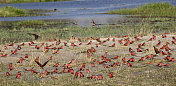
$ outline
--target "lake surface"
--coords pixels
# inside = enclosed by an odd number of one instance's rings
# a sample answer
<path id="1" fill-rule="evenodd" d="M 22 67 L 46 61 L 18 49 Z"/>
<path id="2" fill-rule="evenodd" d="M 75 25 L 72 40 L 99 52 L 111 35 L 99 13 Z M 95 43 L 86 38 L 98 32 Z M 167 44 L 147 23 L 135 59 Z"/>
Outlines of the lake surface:
<path id="1" fill-rule="evenodd" d="M 57 9 L 58 11 L 50 13 L 44 13 L 47 14 L 52 14 L 48 16 L 38 16 L 20 17 L 4 17 L 6 18 L 0 17 L 0 21 L 14 21 L 31 20 L 35 20 L 52 19 L 72 19 L 76 21 L 76 23 L 83 25 L 90 25 L 93 18 L 96 22 L 96 23 L 107 24 L 113 23 L 121 18 L 122 15 L 118 15 L 102 14 L 95 14 L 98 13 L 104 13 L 109 11 L 114 10 L 125 8 L 133 8 L 143 4 L 161 2 L 167 2 L 173 4 L 171 5 L 176 5 L 176 1 L 174 0 L 78 0 L 74 1 L 66 1 L 48 2 L 29 3 L 11 4 L 0 4 L 0 7 L 7 6 L 11 6 L 20 8 L 25 9 L 45 9 L 50 10 Z"/>

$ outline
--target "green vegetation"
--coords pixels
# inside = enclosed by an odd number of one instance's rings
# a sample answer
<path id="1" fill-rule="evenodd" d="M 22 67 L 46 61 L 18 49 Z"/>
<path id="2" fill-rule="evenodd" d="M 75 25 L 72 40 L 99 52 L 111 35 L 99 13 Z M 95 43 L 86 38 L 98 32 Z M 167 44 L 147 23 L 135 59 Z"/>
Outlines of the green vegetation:
<path id="1" fill-rule="evenodd" d="M 47 2 L 60 1 L 71 1 L 69 0 L 0 0 L 0 4 L 4 4 L 13 3 L 24 3 L 37 2 Z"/>
<path id="2" fill-rule="evenodd" d="M 129 8 L 125 9 L 121 9 L 108 12 L 108 14 L 115 14 L 128 15 L 141 16 L 156 17 L 176 17 L 176 7 L 171 5 L 172 4 L 166 3 L 152 3 L 144 5 L 143 5 L 133 9 L 127 9 Z"/>
<path id="3" fill-rule="evenodd" d="M 41 14 L 39 13 L 46 12 L 54 12 L 51 10 L 45 10 L 31 9 L 22 9 L 14 7 L 8 6 L 6 7 L 1 7 L 0 10 L 0 17 L 12 17 L 27 16 L 43 16 L 47 14 Z"/>
<path id="4" fill-rule="evenodd" d="M 9 7 L 4 7 L 0 8 L 0 16 L 3 17 L 8 17 L 21 16 L 26 16 L 28 12 L 27 10 L 17 8 L 8 6 Z"/>
<path id="5" fill-rule="evenodd" d="M 73 26 L 72 23 L 65 20 L 31 20 L 25 21 L 5 22 L 0 22 L 0 30 L 0 34 L 1 40 L 0 38 L 0 43 L 22 42 L 26 41 L 30 41 L 34 38 L 30 36 L 26 33 L 35 33 L 41 36 L 38 40 L 39 41 L 46 41 L 51 38 L 52 39 L 56 38 L 59 39 L 65 39 L 69 37 L 74 36 L 82 38 L 91 37 L 106 37 L 122 35 L 128 35 L 133 36 L 142 34 L 146 35 L 150 35 L 154 33 L 162 33 L 166 32 L 170 33 L 172 32 L 176 32 L 176 30 L 175 19 L 171 18 L 126 18 L 128 19 L 121 20 L 119 23 L 119 24 L 111 26 L 109 25 L 98 27 L 85 27 Z"/>

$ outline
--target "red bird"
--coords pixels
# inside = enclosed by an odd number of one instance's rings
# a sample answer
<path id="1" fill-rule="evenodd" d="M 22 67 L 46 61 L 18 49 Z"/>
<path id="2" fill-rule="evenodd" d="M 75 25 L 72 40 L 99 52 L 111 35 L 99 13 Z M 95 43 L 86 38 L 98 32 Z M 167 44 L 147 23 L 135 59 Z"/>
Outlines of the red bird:
<path id="1" fill-rule="evenodd" d="M 112 78 L 113 76 L 113 72 L 110 72 L 109 74 L 109 78 Z"/>
<path id="2" fill-rule="evenodd" d="M 151 38 L 147 41 L 152 41 L 152 38 Z"/>
<path id="3" fill-rule="evenodd" d="M 132 67 L 131 63 L 128 62 L 127 65 L 128 67 Z"/>
<path id="4" fill-rule="evenodd" d="M 158 46 L 162 43 L 161 42 L 159 39 L 158 41 L 159 42 L 155 45 Z"/>
<path id="5" fill-rule="evenodd" d="M 72 47 L 76 46 L 78 46 L 73 43 L 71 43 L 71 46 L 74 46 Z"/>
<path id="6" fill-rule="evenodd" d="M 88 73 L 90 73 L 90 70 L 88 69 L 85 71 Z"/>
<path id="7" fill-rule="evenodd" d="M 102 75 L 99 75 L 99 80 L 102 80 L 103 79 Z"/>
<path id="8" fill-rule="evenodd" d="M 128 46 L 128 42 L 127 41 L 124 45 L 124 46 Z"/>
<path id="9" fill-rule="evenodd" d="M 164 58 L 168 61 L 170 60 L 170 56 L 166 56 L 168 57 Z"/>
<path id="10" fill-rule="evenodd" d="M 21 62 L 27 59 L 25 59 L 21 57 L 20 56 L 20 60 L 16 63 L 23 63 Z"/>
<path id="11" fill-rule="evenodd" d="M 109 47 L 115 47 L 115 43 L 112 43 L 114 44 Z"/>
<path id="12" fill-rule="evenodd" d="M 144 57 L 141 57 L 138 61 L 139 63 L 139 61 L 143 61 Z"/>
<path id="13" fill-rule="evenodd" d="M 133 56 L 135 56 L 135 51 L 132 51 L 131 54 Z"/>
<path id="14" fill-rule="evenodd" d="M 145 46 L 146 45 L 145 41 L 143 44 L 142 42 L 142 46 Z"/>
<path id="15" fill-rule="evenodd" d="M 6 76 L 10 76 L 10 73 L 8 72 L 6 72 Z"/>
<path id="16" fill-rule="evenodd" d="M 93 63 L 90 64 L 92 65 L 90 66 L 95 67 L 95 64 Z"/>
<path id="17" fill-rule="evenodd" d="M 137 52 L 141 52 L 143 51 L 139 48 L 137 48 Z"/>
<path id="18" fill-rule="evenodd" d="M 115 38 L 113 38 L 112 41 L 115 42 Z"/>
<path id="19" fill-rule="evenodd" d="M 43 77 L 43 73 L 40 73 L 40 76 L 38 77 L 42 78 Z"/>
<path id="20" fill-rule="evenodd" d="M 97 25 L 93 19 L 92 20 L 92 24 L 93 22 L 92 26 L 93 26 Z"/>
<path id="21" fill-rule="evenodd" d="M 159 62 L 157 66 L 160 67 L 162 67 L 162 62 Z"/>
<path id="22" fill-rule="evenodd" d="M 75 74 L 75 78 L 77 78 L 79 73 L 78 70 Z"/>
<path id="23" fill-rule="evenodd" d="M 13 69 L 12 64 L 11 62 L 9 65 L 10 71 Z"/>
<path id="24" fill-rule="evenodd" d="M 13 46 L 15 44 L 11 43 L 13 44 L 9 44 L 9 46 Z"/>
<path id="25" fill-rule="evenodd" d="M 167 67 L 170 65 L 168 64 L 163 65 L 166 67 Z"/>
<path id="26" fill-rule="evenodd" d="M 111 59 L 118 59 L 120 57 L 118 56 L 114 57 Z"/>
<path id="27" fill-rule="evenodd" d="M 21 74 L 21 72 L 17 72 L 19 73 L 17 74 L 16 78 L 20 78 Z"/>
<path id="28" fill-rule="evenodd" d="M 80 77 L 84 77 L 83 73 L 81 71 L 80 73 Z"/>
<path id="29" fill-rule="evenodd" d="M 116 65 L 119 66 L 122 64 L 119 62 L 117 62 Z"/>
<path id="30" fill-rule="evenodd" d="M 28 58 L 29 57 L 27 53 L 25 56 L 25 58 Z"/>
<path id="31" fill-rule="evenodd" d="M 171 58 L 170 62 L 174 62 L 174 58 Z"/>
<path id="32" fill-rule="evenodd" d="M 153 37 L 154 41 L 156 38 L 156 36 L 154 34 Z"/>
<path id="33" fill-rule="evenodd" d="M 89 41 L 87 45 L 91 45 L 92 43 L 92 41 L 90 41 L 90 43 Z"/>

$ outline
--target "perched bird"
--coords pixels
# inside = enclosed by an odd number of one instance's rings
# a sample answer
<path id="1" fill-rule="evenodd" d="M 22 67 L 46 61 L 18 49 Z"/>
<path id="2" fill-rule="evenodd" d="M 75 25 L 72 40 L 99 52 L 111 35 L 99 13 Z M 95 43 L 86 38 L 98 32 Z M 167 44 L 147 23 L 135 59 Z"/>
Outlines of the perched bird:
<path id="1" fill-rule="evenodd" d="M 17 72 L 19 73 L 17 74 L 16 78 L 20 78 L 21 74 L 21 72 Z"/>
<path id="2" fill-rule="evenodd" d="M 11 62 L 9 65 L 10 71 L 13 69 L 12 64 Z"/>
<path id="3" fill-rule="evenodd" d="M 110 72 L 109 74 L 109 78 L 113 78 L 113 72 Z"/>
<path id="4" fill-rule="evenodd" d="M 162 62 L 159 62 L 157 66 L 160 67 L 162 67 Z"/>
<path id="5" fill-rule="evenodd" d="M 8 72 L 6 72 L 6 76 L 10 76 L 10 73 Z"/>

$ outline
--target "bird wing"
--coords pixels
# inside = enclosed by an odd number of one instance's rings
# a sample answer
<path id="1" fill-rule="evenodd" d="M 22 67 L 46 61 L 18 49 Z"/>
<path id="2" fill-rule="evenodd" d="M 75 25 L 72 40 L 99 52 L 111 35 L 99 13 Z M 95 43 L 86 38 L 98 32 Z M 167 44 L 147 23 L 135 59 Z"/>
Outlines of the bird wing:
<path id="1" fill-rule="evenodd" d="M 39 64 L 39 62 L 35 60 L 36 63 L 41 67 L 42 66 L 40 62 Z"/>
<path id="2" fill-rule="evenodd" d="M 51 60 L 49 60 L 45 62 L 42 66 L 43 67 Z"/>
<path id="3" fill-rule="evenodd" d="M 159 50 L 154 46 L 153 46 L 156 54 L 159 54 Z"/>

